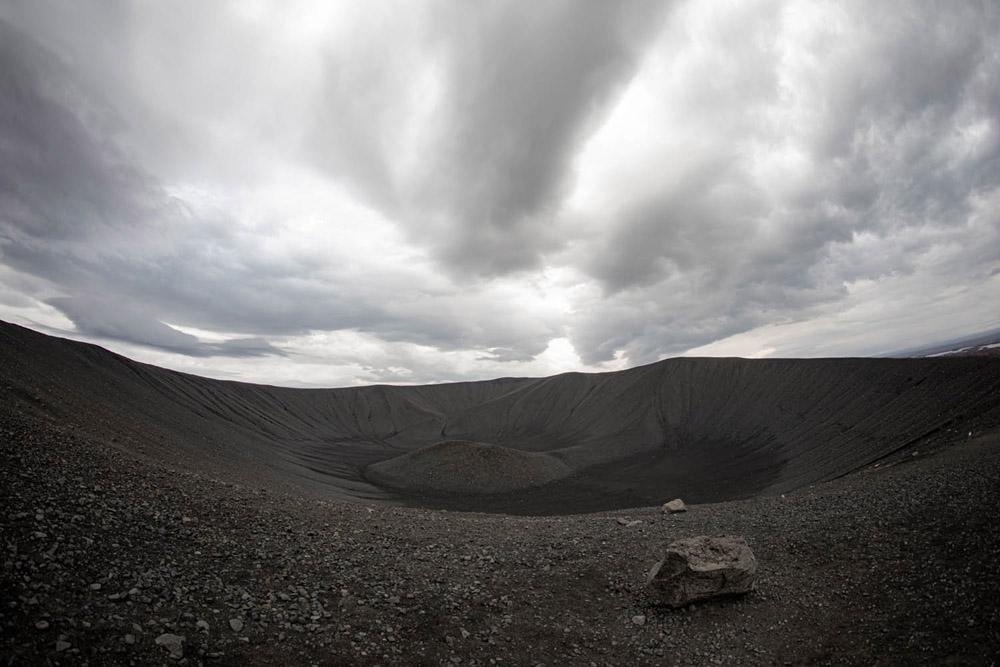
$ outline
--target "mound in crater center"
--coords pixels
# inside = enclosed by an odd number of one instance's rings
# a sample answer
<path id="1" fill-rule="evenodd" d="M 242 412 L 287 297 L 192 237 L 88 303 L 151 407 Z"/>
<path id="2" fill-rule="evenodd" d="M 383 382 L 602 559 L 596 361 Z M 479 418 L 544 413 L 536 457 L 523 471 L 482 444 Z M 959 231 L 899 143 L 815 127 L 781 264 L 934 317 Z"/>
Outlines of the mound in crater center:
<path id="1" fill-rule="evenodd" d="M 572 471 L 562 460 L 550 454 L 524 451 L 488 443 L 460 440 L 450 440 L 436 443 L 368 466 L 365 471 L 366 477 L 378 485 L 406 491 L 435 494 L 485 495 L 506 493 L 544 485 L 570 475 Z"/>

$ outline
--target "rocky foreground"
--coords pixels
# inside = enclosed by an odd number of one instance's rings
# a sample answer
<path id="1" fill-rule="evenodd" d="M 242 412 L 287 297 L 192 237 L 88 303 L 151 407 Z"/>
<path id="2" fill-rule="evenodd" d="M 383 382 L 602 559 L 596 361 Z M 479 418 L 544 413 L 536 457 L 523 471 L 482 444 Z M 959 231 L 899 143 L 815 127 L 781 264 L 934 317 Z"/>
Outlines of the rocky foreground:
<path id="1" fill-rule="evenodd" d="M 149 464 L 69 427 L 0 407 L 0 535 L 3 551 L 0 651 L 5 664 L 511 664 L 992 664 L 1000 653 L 1000 446 L 997 435 L 975 437 L 931 454 L 906 455 L 849 477 L 782 497 L 696 506 L 674 516 L 653 508 L 624 512 L 539 518 L 468 514 L 384 506 L 360 506 L 288 496 Z M 672 539 L 700 535 L 744 535 L 758 558 L 759 586 L 747 597 L 677 609 L 656 606 L 643 585 L 645 574 Z"/>

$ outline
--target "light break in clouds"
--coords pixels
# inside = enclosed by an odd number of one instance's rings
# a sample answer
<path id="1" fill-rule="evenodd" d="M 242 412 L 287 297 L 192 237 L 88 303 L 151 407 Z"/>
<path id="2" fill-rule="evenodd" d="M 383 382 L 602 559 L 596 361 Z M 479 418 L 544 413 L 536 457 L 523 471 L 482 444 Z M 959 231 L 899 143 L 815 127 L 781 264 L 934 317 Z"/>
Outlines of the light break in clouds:
<path id="1" fill-rule="evenodd" d="M 213 376 L 283 384 L 409 383 L 617 368 L 681 354 L 804 356 L 874 354 L 996 326 L 1000 317 L 1000 6 L 993 2 L 767 2 L 763 1 L 599 2 L 103 2 L 16 0 L 0 5 L 0 318 L 102 344 L 144 361 Z"/>

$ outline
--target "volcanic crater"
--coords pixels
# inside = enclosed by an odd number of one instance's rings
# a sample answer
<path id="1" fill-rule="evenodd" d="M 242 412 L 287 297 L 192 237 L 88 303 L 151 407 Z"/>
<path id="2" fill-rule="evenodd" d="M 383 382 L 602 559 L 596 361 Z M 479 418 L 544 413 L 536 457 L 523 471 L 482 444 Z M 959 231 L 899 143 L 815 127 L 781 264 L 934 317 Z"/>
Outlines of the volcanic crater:
<path id="1" fill-rule="evenodd" d="M 89 415 L 84 427 L 116 447 L 182 468 L 333 499 L 522 514 L 561 514 L 653 505 L 679 495 L 692 502 L 715 502 L 783 492 L 843 476 L 901 450 L 947 433 L 969 433 L 1000 422 L 1000 360 L 992 358 L 860 359 L 795 359 L 677 358 L 618 372 L 412 386 L 371 386 L 334 389 L 296 389 L 208 379 L 138 363 L 93 345 L 49 337 L 9 323 L 0 325 L 0 356 L 7 395 L 32 395 L 31 409 L 57 416 Z"/>
<path id="2" fill-rule="evenodd" d="M 15 664 L 314 664 L 383 665 L 624 664 L 988 664 L 1000 651 L 1000 533 L 995 529 L 1000 506 L 1000 358 L 856 359 L 674 359 L 620 372 L 416 386 L 295 389 L 207 379 L 138 363 L 103 349 L 0 322 L 0 530 L 6 549 L 0 584 L 0 661 Z M 743 536 L 758 564 L 757 590 L 737 598 L 705 602 L 678 614 L 649 592 L 646 575 L 675 540 L 723 535 Z M 682 514 L 663 513 L 658 505 L 677 496 L 689 504 Z"/>

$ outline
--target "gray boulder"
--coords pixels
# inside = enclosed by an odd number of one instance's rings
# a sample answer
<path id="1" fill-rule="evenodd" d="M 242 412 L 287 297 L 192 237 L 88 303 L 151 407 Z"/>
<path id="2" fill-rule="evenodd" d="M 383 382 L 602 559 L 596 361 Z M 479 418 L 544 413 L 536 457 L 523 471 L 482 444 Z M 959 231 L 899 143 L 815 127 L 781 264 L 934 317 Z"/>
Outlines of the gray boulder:
<path id="1" fill-rule="evenodd" d="M 724 596 L 743 594 L 753 590 L 756 579 L 756 560 L 745 538 L 732 536 L 718 537 L 699 536 L 675 541 L 668 546 L 663 559 L 652 568 L 647 579 L 647 585 L 659 602 L 674 607 L 680 607 L 695 601 Z"/>

